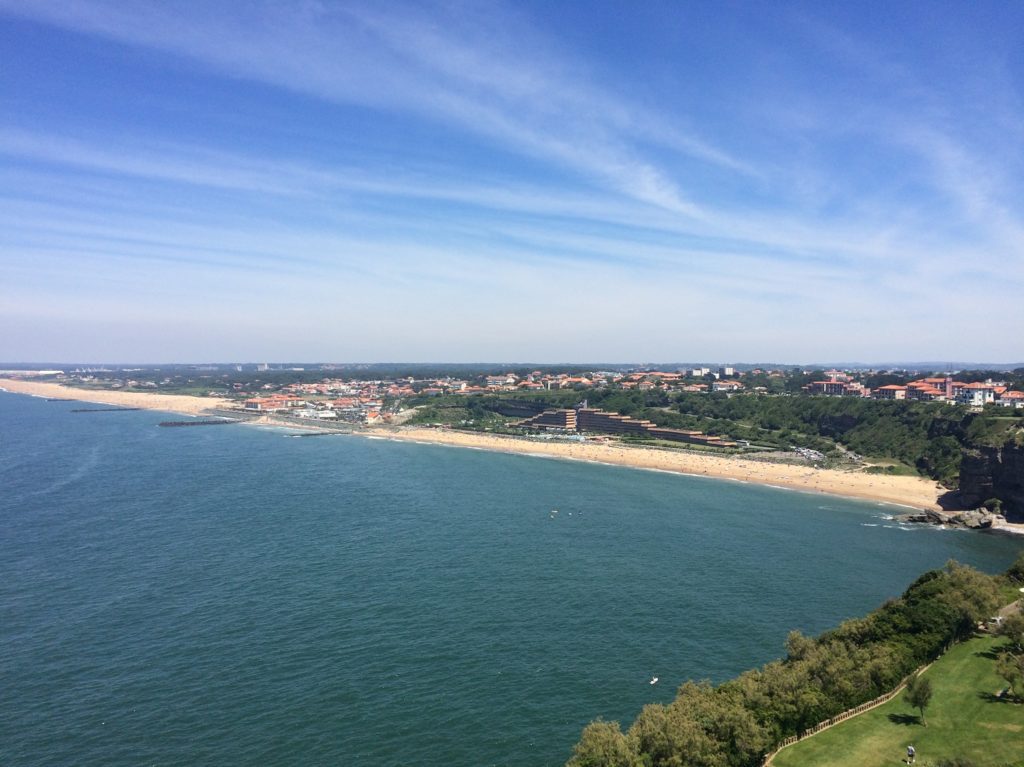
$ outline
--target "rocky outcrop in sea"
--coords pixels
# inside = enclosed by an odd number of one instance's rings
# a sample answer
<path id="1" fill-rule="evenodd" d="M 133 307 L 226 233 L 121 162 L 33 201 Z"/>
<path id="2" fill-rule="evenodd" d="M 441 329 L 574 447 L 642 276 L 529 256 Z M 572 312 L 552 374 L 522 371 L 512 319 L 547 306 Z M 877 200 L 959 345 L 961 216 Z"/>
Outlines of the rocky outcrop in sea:
<path id="1" fill-rule="evenodd" d="M 927 510 L 899 515 L 895 518 L 901 522 L 911 522 L 979 530 L 998 528 L 1006 523 L 1006 519 L 1001 515 L 982 508 L 965 511 L 947 511 Z"/>

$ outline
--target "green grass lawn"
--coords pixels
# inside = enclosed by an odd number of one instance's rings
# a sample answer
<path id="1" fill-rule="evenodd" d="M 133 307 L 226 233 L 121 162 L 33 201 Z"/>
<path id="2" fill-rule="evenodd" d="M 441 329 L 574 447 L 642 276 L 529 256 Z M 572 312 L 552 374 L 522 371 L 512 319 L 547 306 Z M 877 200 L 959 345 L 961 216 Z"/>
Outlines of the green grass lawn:
<path id="1" fill-rule="evenodd" d="M 997 582 L 1001 597 L 1000 604 L 1009 604 L 1017 600 L 1022 598 L 1021 585 L 1019 582 L 1012 581 L 1007 578 L 1000 578 Z M 1024 607 L 1024 602 L 1021 606 Z"/>
<path id="2" fill-rule="evenodd" d="M 1005 643 L 1003 638 L 981 637 L 956 646 L 925 672 L 933 687 L 933 697 L 925 712 L 926 727 L 918 719 L 918 712 L 905 703 L 902 694 L 881 706 L 781 751 L 772 762 L 775 767 L 822 767 L 826 766 L 873 767 L 898 764 L 905 758 L 907 746 L 913 743 L 917 752 L 917 765 L 927 767 L 947 758 L 964 757 L 978 767 L 1024 766 L 1024 704 L 994 696 L 1005 687 L 1005 682 L 994 671 L 995 649 Z"/>

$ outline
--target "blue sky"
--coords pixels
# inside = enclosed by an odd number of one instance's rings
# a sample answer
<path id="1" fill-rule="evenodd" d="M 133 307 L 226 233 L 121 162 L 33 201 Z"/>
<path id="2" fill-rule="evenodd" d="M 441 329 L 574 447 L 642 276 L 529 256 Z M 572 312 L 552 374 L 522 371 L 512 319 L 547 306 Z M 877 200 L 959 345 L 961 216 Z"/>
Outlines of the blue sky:
<path id="1" fill-rule="evenodd" d="M 0 359 L 11 361 L 391 360 L 658 361 L 961 359 L 1016 362 L 1024 356 L 1024 5 L 1017 3 L 555 3 L 141 2 L 0 0 Z"/>

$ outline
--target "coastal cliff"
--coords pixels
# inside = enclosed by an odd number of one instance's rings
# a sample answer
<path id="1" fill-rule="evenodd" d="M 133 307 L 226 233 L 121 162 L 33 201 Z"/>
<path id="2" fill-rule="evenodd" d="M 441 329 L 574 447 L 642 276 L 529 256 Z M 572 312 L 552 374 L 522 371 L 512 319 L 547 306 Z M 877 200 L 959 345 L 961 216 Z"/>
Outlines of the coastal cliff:
<path id="1" fill-rule="evenodd" d="M 961 508 L 977 508 L 991 499 L 999 499 L 1002 511 L 1010 521 L 1024 521 L 1024 447 L 1012 444 L 1000 447 L 979 447 L 965 452 L 961 462 L 958 498 Z"/>

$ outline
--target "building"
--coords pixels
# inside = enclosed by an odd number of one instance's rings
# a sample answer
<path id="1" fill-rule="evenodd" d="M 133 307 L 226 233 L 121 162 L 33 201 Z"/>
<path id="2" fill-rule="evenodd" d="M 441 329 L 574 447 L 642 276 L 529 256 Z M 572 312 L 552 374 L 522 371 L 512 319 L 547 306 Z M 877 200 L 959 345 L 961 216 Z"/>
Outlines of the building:
<path id="1" fill-rule="evenodd" d="M 1004 391 L 999 396 L 996 403 L 1005 407 L 1024 408 L 1024 391 Z"/>
<path id="2" fill-rule="evenodd" d="M 839 396 L 845 395 L 846 383 L 833 380 L 827 380 L 825 381 L 815 381 L 805 387 L 808 393 L 814 395 Z"/>
<path id="3" fill-rule="evenodd" d="M 256 397 L 245 400 L 243 406 L 245 410 L 253 410 L 259 412 L 268 412 L 284 410 L 296 407 L 301 407 L 304 403 L 304 401 L 294 396 L 281 394 L 274 394 L 266 397 Z"/>
<path id="4" fill-rule="evenodd" d="M 736 447 L 737 443 L 694 431 L 658 427 L 650 421 L 637 419 L 615 413 L 611 413 L 594 408 L 580 407 L 575 410 L 561 409 L 549 410 L 518 423 L 521 427 L 563 431 L 594 432 L 624 436 L 642 437 L 703 445 L 713 447 Z"/>
<path id="5" fill-rule="evenodd" d="M 906 399 L 920 401 L 933 401 L 946 399 L 945 389 L 940 389 L 931 383 L 924 381 L 910 382 L 907 386 Z"/>
<path id="6" fill-rule="evenodd" d="M 544 430 L 577 431 L 577 415 L 574 409 L 551 409 L 518 423 L 518 427 L 535 428 Z"/>
<path id="7" fill-rule="evenodd" d="M 606 433 L 623 435 L 646 436 L 649 429 L 655 426 L 652 422 L 645 420 L 640 420 L 614 413 L 610 413 L 594 408 L 580 408 L 576 411 L 577 417 L 576 428 L 580 431 L 595 431 Z"/>
<path id="8" fill-rule="evenodd" d="M 839 380 L 831 379 L 824 381 L 816 381 L 804 387 L 809 394 L 813 394 L 831 396 L 870 396 L 870 390 L 865 388 L 861 383 L 847 380 Z"/>
<path id="9" fill-rule="evenodd" d="M 908 387 L 893 384 L 879 387 L 875 389 L 873 395 L 876 399 L 899 400 L 905 400 L 907 396 Z"/>
<path id="10" fill-rule="evenodd" d="M 956 398 L 957 403 L 975 407 L 983 407 L 984 405 L 995 401 L 995 388 L 992 384 L 978 383 L 963 384 L 958 390 Z M 1005 389 L 1003 394 L 1005 397 Z"/>
<path id="11" fill-rule="evenodd" d="M 851 376 L 845 372 L 834 369 L 825 372 L 825 375 L 829 381 L 838 382 L 847 382 L 852 380 Z"/>

